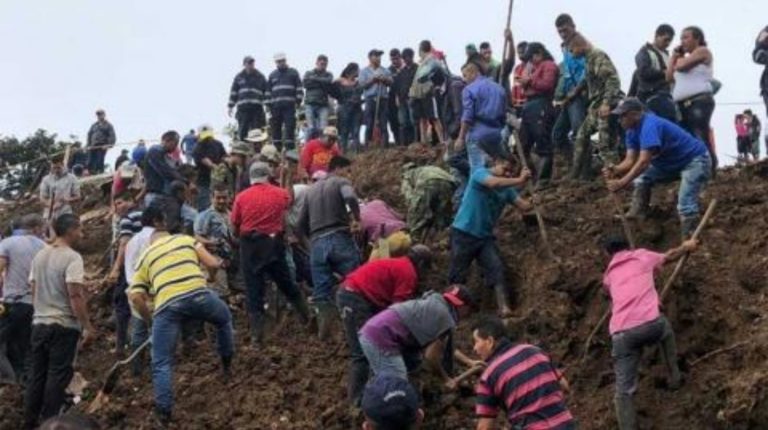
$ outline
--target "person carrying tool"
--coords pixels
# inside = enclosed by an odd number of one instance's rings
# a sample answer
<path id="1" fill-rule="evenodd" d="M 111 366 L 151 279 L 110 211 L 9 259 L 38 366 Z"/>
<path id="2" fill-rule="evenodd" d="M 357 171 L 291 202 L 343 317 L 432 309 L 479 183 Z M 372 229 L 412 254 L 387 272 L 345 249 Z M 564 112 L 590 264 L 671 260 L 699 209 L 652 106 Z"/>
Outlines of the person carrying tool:
<path id="1" fill-rule="evenodd" d="M 409 299 L 415 294 L 419 278 L 423 277 L 431 265 L 432 251 L 424 245 L 415 245 L 405 257 L 381 259 L 364 264 L 348 275 L 343 281 L 336 294 L 336 304 L 340 313 L 350 353 L 350 363 L 347 387 L 349 401 L 354 405 L 359 404 L 362 392 L 369 375 L 369 365 L 361 348 L 357 333 L 368 320 L 394 303 L 398 303 Z"/>
<path id="2" fill-rule="evenodd" d="M 73 366 L 79 342 L 81 347 L 89 345 L 98 335 L 89 317 L 84 281 L 84 268 L 82 256 L 74 250 L 82 238 L 82 229 L 78 217 L 72 214 L 63 214 L 54 221 L 53 226 L 56 238 L 52 245 L 40 250 L 34 258 L 29 275 L 30 288 L 33 292 L 34 312 L 32 322 L 31 347 L 28 360 L 29 374 L 24 400 L 24 416 L 25 428 L 31 429 L 36 428 L 39 420 L 45 420 L 58 414 L 65 400 L 65 391 L 74 374 Z"/>
<path id="3" fill-rule="evenodd" d="M 363 122 L 366 128 L 365 135 L 366 145 L 369 146 L 373 143 L 384 145 L 388 143 L 387 123 L 388 113 L 388 88 L 393 82 L 391 74 L 389 70 L 381 65 L 381 58 L 383 51 L 377 49 L 373 49 L 368 53 L 369 65 L 360 71 L 359 81 L 364 90 L 363 94 L 364 102 L 364 113 Z M 381 139 L 376 142 L 375 136 Z"/>
<path id="4" fill-rule="evenodd" d="M 50 169 L 50 173 L 43 178 L 40 185 L 40 192 L 39 197 L 44 208 L 43 217 L 51 224 L 60 216 L 64 214 L 73 214 L 72 204 L 81 200 L 81 195 L 79 181 L 76 176 L 66 171 L 63 162 L 63 155 L 56 155 L 51 160 Z"/>
<path id="5" fill-rule="evenodd" d="M 289 150 L 295 148 L 296 117 L 297 108 L 301 105 L 303 97 L 303 85 L 298 71 L 287 64 L 287 56 L 283 53 L 277 53 L 274 57 L 276 68 L 269 76 L 266 96 L 271 115 L 270 122 L 270 127 L 274 145 L 280 150 L 284 149 Z"/>
<path id="6" fill-rule="evenodd" d="M 372 245 L 369 261 L 377 260 L 381 258 L 398 257 L 406 255 L 412 244 L 411 236 L 405 230 L 406 224 L 403 220 L 403 216 L 380 199 L 375 199 L 367 202 L 362 202 L 360 206 L 361 226 L 364 235 L 363 241 Z"/>
<path id="7" fill-rule="evenodd" d="M 129 289 L 129 299 L 144 321 L 151 326 L 151 339 L 152 375 L 155 401 L 154 418 L 161 427 L 166 428 L 171 421 L 173 404 L 173 370 L 175 346 L 185 321 L 204 321 L 212 324 L 216 327 L 217 350 L 220 357 L 225 379 L 230 376 L 232 358 L 234 354 L 232 317 L 227 305 L 208 287 L 200 265 L 213 269 L 225 269 L 225 261 L 209 253 L 203 245 L 186 235 L 171 235 L 165 229 L 156 227 L 165 223 L 163 212 L 158 210 L 159 220 L 153 220 L 156 229 L 151 238 L 151 243 L 139 260 Z"/>
<path id="8" fill-rule="evenodd" d="M 626 131 L 625 139 L 627 150 L 624 160 L 619 165 L 608 165 L 603 171 L 609 190 L 615 192 L 624 188 L 632 183 L 634 187 L 631 208 L 627 215 L 631 217 L 642 217 L 646 215 L 650 200 L 652 188 L 655 184 L 669 182 L 680 179 L 677 210 L 680 217 L 682 234 L 685 238 L 692 234 L 699 222 L 699 193 L 711 177 L 711 159 L 706 144 L 676 124 L 645 111 L 642 103 L 637 98 L 627 98 L 612 112 L 620 118 L 621 127 Z"/>
<path id="9" fill-rule="evenodd" d="M 485 284 L 494 289 L 500 315 L 504 317 L 511 315 L 510 299 L 504 276 L 504 266 L 493 231 L 506 205 L 513 204 L 524 212 L 534 208 L 531 202 L 519 196 L 514 188 L 524 185 L 531 177 L 529 170 L 523 169 L 518 177 L 511 177 L 511 162 L 504 158 L 493 158 L 488 168 L 479 168 L 472 173 L 459 209 L 452 226 L 449 282 L 453 284 L 465 284 L 468 279 L 468 272 L 473 261 L 477 259 L 483 271 Z"/>
<path id="10" fill-rule="evenodd" d="M 407 163 L 403 167 L 403 173 L 401 185 L 401 193 L 407 203 L 408 210 L 407 215 L 408 227 L 412 236 L 422 243 L 427 243 L 427 239 L 431 233 L 437 233 L 450 226 L 452 212 L 452 197 L 457 186 L 457 182 L 452 175 L 439 167 L 430 165 L 424 166 L 418 166 L 414 163 Z"/>
<path id="11" fill-rule="evenodd" d="M 246 56 L 243 60 L 243 70 L 236 75 L 232 83 L 228 105 L 228 114 L 231 118 L 233 109 L 237 108 L 236 117 L 238 123 L 237 138 L 242 141 L 252 129 L 263 129 L 266 124 L 266 118 L 264 108 L 265 99 L 267 91 L 267 81 L 265 77 L 255 66 L 255 59 L 251 56 Z"/>
<path id="12" fill-rule="evenodd" d="M 302 239 L 308 238 L 310 243 L 310 262 L 314 289 L 312 300 L 318 316 L 318 335 L 321 340 L 326 341 L 330 333 L 331 321 L 335 312 L 332 300 L 333 287 L 337 283 L 335 274 L 345 276 L 359 266 L 361 261 L 360 252 L 355 238 L 362 234 L 359 202 L 351 182 L 345 176 L 352 162 L 339 155 L 330 160 L 328 176 L 312 185 L 306 193 L 305 202 L 300 213 L 297 232 Z"/>
<path id="13" fill-rule="evenodd" d="M 570 430 L 576 429 L 576 422 L 565 403 L 564 392 L 568 390 L 568 385 L 561 373 L 554 367 L 549 356 L 539 348 L 533 345 L 513 341 L 508 337 L 506 327 L 499 318 L 490 317 L 479 321 L 474 325 L 472 334 L 474 345 L 473 350 L 487 364 L 475 388 L 475 410 L 478 417 L 477 430 L 491 430 L 495 428 L 495 423 L 500 410 L 506 413 L 506 422 L 514 429 L 537 429 Z"/>
<path id="14" fill-rule="evenodd" d="M 419 406 L 419 395 L 408 380 L 384 374 L 374 377 L 365 387 L 363 394 L 361 406 L 365 419 L 362 426 L 363 430 L 415 430 L 419 428 L 424 419 L 424 412 Z"/>
<path id="15" fill-rule="evenodd" d="M 633 430 L 637 428 L 636 417 L 632 397 L 637 389 L 638 369 L 643 347 L 660 344 L 663 358 L 669 374 L 669 388 L 674 390 L 680 387 L 682 379 L 678 365 L 675 338 L 670 322 L 660 313 L 660 302 L 654 281 L 654 275 L 658 273 L 663 265 L 673 262 L 696 250 L 698 245 L 697 241 L 689 240 L 663 254 L 644 249 L 631 249 L 626 239 L 620 236 L 608 238 L 604 241 L 604 248 L 611 260 L 603 276 L 603 285 L 611 298 L 612 310 L 609 330 L 612 338 L 612 354 L 616 379 L 616 391 L 614 399 L 619 428 L 623 430 Z"/>
<path id="16" fill-rule="evenodd" d="M 39 214 L 30 214 L 21 218 L 19 225 L 20 229 L 11 236 L 0 241 L 0 290 L 2 294 L 0 301 L 0 383 L 23 384 L 27 382 L 26 366 L 30 345 L 30 337 L 32 329 L 33 307 L 33 298 L 28 278 L 34 257 L 45 247 L 45 242 L 41 239 L 45 229 L 45 222 Z"/>

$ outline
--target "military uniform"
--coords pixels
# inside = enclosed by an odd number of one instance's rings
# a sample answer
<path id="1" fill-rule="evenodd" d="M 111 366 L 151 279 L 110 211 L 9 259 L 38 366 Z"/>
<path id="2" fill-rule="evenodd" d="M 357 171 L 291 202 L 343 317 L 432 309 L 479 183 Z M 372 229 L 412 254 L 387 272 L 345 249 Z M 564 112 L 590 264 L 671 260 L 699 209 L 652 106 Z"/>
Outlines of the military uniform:
<path id="1" fill-rule="evenodd" d="M 599 49 L 592 49 L 586 55 L 586 66 L 585 79 L 589 101 L 587 115 L 576 136 L 575 144 L 574 163 L 571 173 L 572 179 L 592 179 L 591 164 L 591 136 L 597 131 L 599 135 L 598 142 L 598 149 L 602 157 L 612 162 L 616 161 L 613 154 L 609 149 L 613 149 L 616 136 L 609 123 L 609 118 L 600 118 L 599 111 L 601 105 L 606 104 L 613 107 L 622 97 L 621 85 L 617 70 L 608 55 Z"/>
<path id="2" fill-rule="evenodd" d="M 432 227 L 439 231 L 449 226 L 451 222 L 452 208 L 452 196 L 457 185 L 453 176 L 441 168 L 434 166 L 416 167 L 412 165 L 407 165 L 404 172 L 400 190 L 404 196 L 408 206 L 407 223 L 410 231 L 414 238 L 419 239 Z"/>

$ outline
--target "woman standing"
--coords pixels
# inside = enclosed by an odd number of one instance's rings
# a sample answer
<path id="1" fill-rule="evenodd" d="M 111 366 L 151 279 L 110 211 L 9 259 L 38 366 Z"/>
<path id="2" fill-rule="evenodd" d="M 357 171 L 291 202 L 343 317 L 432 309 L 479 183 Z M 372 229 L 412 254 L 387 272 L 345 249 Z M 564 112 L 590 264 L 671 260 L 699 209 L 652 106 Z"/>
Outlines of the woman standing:
<path id="1" fill-rule="evenodd" d="M 692 26 L 684 29 L 681 35 L 681 45 L 675 48 L 670 61 L 671 65 L 667 70 L 667 80 L 674 83 L 673 92 L 673 98 L 676 103 L 681 114 L 681 126 L 706 143 L 711 155 L 713 173 L 717 166 L 718 162 L 710 136 L 710 122 L 715 107 L 713 82 L 713 56 L 707 45 L 703 31 L 699 27 Z"/>
<path id="2" fill-rule="evenodd" d="M 362 97 L 363 89 L 358 80 L 360 69 L 358 64 L 353 62 L 348 64 L 343 70 L 339 79 L 334 83 L 338 104 L 338 126 L 340 137 L 339 139 L 344 153 L 347 153 L 348 149 L 353 148 L 355 153 L 359 152 L 360 133 L 360 129 L 362 117 Z"/>

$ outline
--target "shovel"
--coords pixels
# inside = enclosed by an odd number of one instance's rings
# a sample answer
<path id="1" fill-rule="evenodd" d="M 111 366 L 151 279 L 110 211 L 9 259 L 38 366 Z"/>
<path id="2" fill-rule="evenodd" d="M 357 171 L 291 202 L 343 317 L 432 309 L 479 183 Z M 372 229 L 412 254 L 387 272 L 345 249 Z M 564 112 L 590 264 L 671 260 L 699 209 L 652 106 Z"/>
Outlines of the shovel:
<path id="1" fill-rule="evenodd" d="M 127 365 L 131 363 L 151 342 L 151 338 L 148 338 L 145 342 L 140 345 L 132 354 L 125 359 L 115 363 L 109 371 L 101 388 L 96 397 L 89 407 L 88 409 L 88 413 L 94 413 L 100 409 L 104 405 L 108 402 L 109 395 L 113 392 L 117 385 L 121 370 Z"/>

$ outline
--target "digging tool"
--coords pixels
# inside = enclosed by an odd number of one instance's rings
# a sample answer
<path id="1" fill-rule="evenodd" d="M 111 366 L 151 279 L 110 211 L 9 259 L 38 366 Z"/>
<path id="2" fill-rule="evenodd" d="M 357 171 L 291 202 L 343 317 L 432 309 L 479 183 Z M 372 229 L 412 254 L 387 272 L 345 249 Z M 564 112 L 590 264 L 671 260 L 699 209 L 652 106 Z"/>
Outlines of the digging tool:
<path id="1" fill-rule="evenodd" d="M 463 381 L 477 374 L 480 374 L 487 367 L 483 366 L 474 366 L 455 377 L 449 380 L 445 385 L 453 388 L 457 387 Z"/>
<path id="2" fill-rule="evenodd" d="M 623 211 L 621 206 L 621 202 L 618 195 L 614 192 L 610 192 L 612 201 L 614 205 L 616 211 L 621 221 L 624 233 L 631 248 L 634 249 L 636 246 L 636 242 L 635 242 L 631 227 Z"/>
<path id="3" fill-rule="evenodd" d="M 498 76 L 496 76 L 496 81 L 501 85 L 503 81 L 503 74 L 505 69 L 505 65 L 509 59 L 506 56 L 509 42 L 505 36 L 502 54 L 503 53 L 502 63 L 500 67 L 498 72 Z M 514 4 L 514 0 L 509 0 L 507 20 L 505 29 L 510 31 L 511 27 L 512 12 Z"/>
<path id="4" fill-rule="evenodd" d="M 132 354 L 125 359 L 117 362 L 110 369 L 101 388 L 96 397 L 89 407 L 88 413 L 94 413 L 99 410 L 102 406 L 108 402 L 108 397 L 116 387 L 122 368 L 129 364 L 138 357 L 141 352 L 149 345 L 151 344 L 151 338 L 148 338 L 145 342 L 140 345 Z"/>
<path id="5" fill-rule="evenodd" d="M 535 205 L 533 209 L 535 214 L 546 253 L 551 260 L 556 261 L 557 259 L 551 248 L 543 218 L 537 205 Z M 513 128 L 513 137 L 515 140 L 515 145 L 522 164 L 523 168 L 528 169 L 528 166 L 522 146 L 518 131 Z M 528 191 L 532 197 L 536 195 L 532 184 L 529 180 L 526 186 Z"/>

